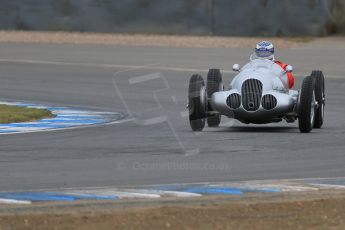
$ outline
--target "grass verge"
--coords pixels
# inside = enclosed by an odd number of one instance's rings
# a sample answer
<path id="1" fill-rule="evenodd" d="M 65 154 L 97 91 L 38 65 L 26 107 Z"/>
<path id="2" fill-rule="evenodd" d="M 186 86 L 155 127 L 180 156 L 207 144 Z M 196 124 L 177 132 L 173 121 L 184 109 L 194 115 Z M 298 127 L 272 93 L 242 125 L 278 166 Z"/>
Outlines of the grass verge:
<path id="1" fill-rule="evenodd" d="M 38 230 L 59 229 L 97 230 L 114 229 L 150 229 L 154 230 L 171 229 L 206 229 L 232 229 L 237 230 L 246 229 L 264 229 L 268 230 L 285 229 L 295 230 L 300 229 L 344 229 L 345 217 L 345 191 L 326 191 L 324 192 L 311 192 L 305 193 L 265 195 L 260 196 L 256 195 L 241 197 L 220 197 L 195 200 L 174 200 L 161 202 L 149 201 L 132 203 L 128 201 L 91 203 L 57 204 L 52 206 L 48 203 L 36 204 L 29 206 L 16 206 L 0 207 L 0 229 L 34 229 Z"/>
<path id="2" fill-rule="evenodd" d="M 22 122 L 26 122 L 38 120 L 44 118 L 48 118 L 53 117 L 53 115 L 49 110 L 43 109 L 29 108 L 21 107 L 10 105 L 0 105 L 0 122 L 1 124 Z"/>

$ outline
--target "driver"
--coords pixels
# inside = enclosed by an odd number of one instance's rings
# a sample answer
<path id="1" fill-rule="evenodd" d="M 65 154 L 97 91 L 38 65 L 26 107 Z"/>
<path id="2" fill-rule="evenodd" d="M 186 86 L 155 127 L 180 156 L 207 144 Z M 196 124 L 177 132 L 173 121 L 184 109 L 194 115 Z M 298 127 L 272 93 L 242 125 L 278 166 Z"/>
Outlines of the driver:
<path id="1" fill-rule="evenodd" d="M 288 65 L 280 61 L 276 61 L 274 57 L 274 47 L 272 43 L 268 41 L 262 41 L 258 43 L 257 44 L 255 50 L 255 54 L 253 54 L 254 57 L 258 59 L 267 59 L 273 61 L 277 64 L 285 71 Z M 295 79 L 294 80 L 294 76 L 289 72 L 286 73 L 288 80 L 288 84 L 290 89 L 293 88 Z"/>

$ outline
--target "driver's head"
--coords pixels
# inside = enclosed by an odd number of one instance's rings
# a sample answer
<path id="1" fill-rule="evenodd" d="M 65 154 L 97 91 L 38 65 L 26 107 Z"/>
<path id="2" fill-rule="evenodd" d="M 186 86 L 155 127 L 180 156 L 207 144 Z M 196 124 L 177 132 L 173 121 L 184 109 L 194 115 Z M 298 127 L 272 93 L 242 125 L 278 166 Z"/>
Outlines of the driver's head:
<path id="1" fill-rule="evenodd" d="M 272 43 L 268 41 L 262 41 L 258 43 L 257 44 L 255 49 L 255 53 L 258 58 L 273 60 L 274 58 L 274 47 Z"/>

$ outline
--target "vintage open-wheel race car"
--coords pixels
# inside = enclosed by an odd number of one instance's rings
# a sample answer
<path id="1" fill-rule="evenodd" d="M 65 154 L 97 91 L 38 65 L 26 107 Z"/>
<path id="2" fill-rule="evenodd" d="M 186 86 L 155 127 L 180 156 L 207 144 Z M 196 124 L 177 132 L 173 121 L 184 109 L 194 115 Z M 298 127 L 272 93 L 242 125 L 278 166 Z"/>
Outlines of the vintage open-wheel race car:
<path id="1" fill-rule="evenodd" d="M 308 133 L 314 128 L 321 128 L 324 120 L 325 96 L 324 74 L 318 70 L 312 71 L 311 75 L 304 78 L 302 85 L 299 91 L 289 89 L 286 74 L 293 71 L 293 66 L 287 66 L 286 71 L 272 60 L 251 58 L 250 62 L 242 68 L 237 64 L 233 65 L 233 70 L 238 72 L 230 84 L 230 88 L 225 90 L 220 69 L 210 69 L 208 73 L 206 83 L 200 74 L 195 74 L 190 78 L 188 96 L 188 104 L 190 125 L 193 131 L 202 131 L 207 121 L 208 127 L 216 127 L 220 125 L 222 115 L 236 119 L 245 124 L 264 124 L 285 121 L 292 123 L 298 119 L 299 128 L 302 133 Z"/>

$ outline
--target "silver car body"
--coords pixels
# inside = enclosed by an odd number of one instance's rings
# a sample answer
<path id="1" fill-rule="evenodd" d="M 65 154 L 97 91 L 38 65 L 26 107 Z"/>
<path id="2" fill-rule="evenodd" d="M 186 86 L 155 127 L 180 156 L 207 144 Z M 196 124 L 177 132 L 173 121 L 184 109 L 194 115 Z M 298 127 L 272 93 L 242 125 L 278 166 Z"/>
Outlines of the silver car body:
<path id="1" fill-rule="evenodd" d="M 296 111 L 298 96 L 298 91 L 293 90 L 289 90 L 288 83 L 288 79 L 285 71 L 277 64 L 273 61 L 265 59 L 251 59 L 251 61 L 242 68 L 237 76 L 232 81 L 230 85 L 230 90 L 213 93 L 210 103 L 213 109 L 223 115 L 237 119 L 244 123 L 255 123 L 260 124 L 264 123 L 279 122 L 284 118 L 288 121 L 294 121 L 296 116 Z"/>

